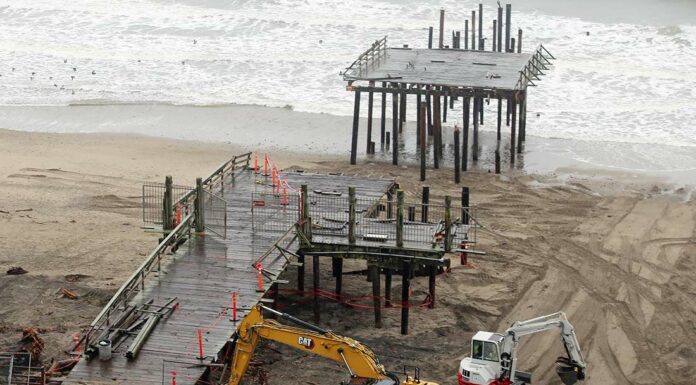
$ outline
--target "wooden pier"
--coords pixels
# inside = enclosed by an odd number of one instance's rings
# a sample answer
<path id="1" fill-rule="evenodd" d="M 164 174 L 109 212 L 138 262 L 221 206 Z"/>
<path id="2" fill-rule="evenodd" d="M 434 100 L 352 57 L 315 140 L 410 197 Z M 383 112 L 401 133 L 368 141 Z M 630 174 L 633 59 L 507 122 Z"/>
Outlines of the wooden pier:
<path id="1" fill-rule="evenodd" d="M 506 4 L 503 24 L 503 7 L 498 8 L 497 19 L 491 21 L 491 36 L 484 36 L 483 21 L 483 7 L 480 3 L 477 18 L 476 11 L 472 11 L 471 22 L 465 21 L 462 41 L 462 31 L 451 30 L 451 46 L 445 42 L 445 10 L 440 11 L 438 43 L 433 44 L 433 27 L 429 27 L 428 48 L 387 47 L 387 36 L 375 42 L 342 73 L 348 90 L 355 93 L 350 162 L 355 165 L 357 161 L 361 95 L 366 93 L 368 98 L 367 154 L 374 154 L 375 144 L 372 137 L 373 101 L 375 92 L 381 95 L 381 119 L 380 148 L 387 153 L 391 149 L 385 138 L 391 136 L 392 163 L 397 166 L 399 159 L 399 136 L 408 134 L 403 131 L 410 99 L 415 103 L 415 110 L 417 151 L 421 159 L 421 180 L 425 179 L 427 148 L 422 138 L 426 138 L 432 145 L 433 168 L 440 168 L 442 161 L 442 123 L 447 122 L 447 113 L 461 100 L 462 131 L 463 142 L 461 160 L 453 167 L 466 172 L 469 156 L 476 163 L 480 153 L 479 130 L 484 123 L 484 105 L 497 99 L 497 121 L 496 172 L 500 171 L 500 154 L 503 104 L 506 110 L 506 125 L 510 126 L 510 161 L 513 165 L 517 154 L 521 153 L 526 137 L 527 91 L 549 68 L 554 57 L 541 44 L 526 53 L 522 53 L 522 29 L 518 30 L 517 39 L 511 36 L 511 5 Z M 387 94 L 392 100 L 392 120 L 391 135 L 385 129 Z M 455 134 L 455 148 L 459 148 L 459 135 Z M 486 41 L 492 42 L 486 51 Z"/>
<path id="2" fill-rule="evenodd" d="M 401 274 L 406 289 L 415 271 L 426 271 L 430 278 L 431 301 L 435 295 L 435 272 L 449 263 L 444 257 L 446 251 L 461 247 L 474 247 L 476 242 L 473 211 L 466 205 L 453 205 L 450 197 L 440 203 L 424 201 L 409 204 L 393 179 L 340 175 L 324 175 L 276 170 L 273 166 L 251 167 L 251 153 L 228 160 L 207 178 L 198 180 L 195 188 L 176 187 L 169 177 L 155 196 L 162 197 L 157 205 L 151 205 L 144 192 L 144 220 L 153 222 L 153 212 L 161 213 L 159 222 L 167 235 L 119 290 L 83 334 L 75 353 L 79 355 L 78 362 L 62 383 L 67 384 L 101 383 L 156 384 L 192 384 L 224 374 L 236 326 L 250 308 L 260 301 L 273 302 L 274 298 L 264 298 L 271 290 L 277 297 L 278 285 L 286 283 L 280 275 L 289 268 L 298 275 L 298 290 L 315 295 L 320 291 L 319 273 L 320 258 L 331 258 L 336 278 L 336 292 L 341 292 L 342 262 L 344 258 L 363 259 L 371 275 L 374 298 L 375 326 L 381 327 L 381 299 L 380 274 L 385 276 L 385 301 L 391 301 L 391 273 Z M 313 283 L 311 291 L 305 289 L 305 260 L 313 257 Z M 407 289 L 402 296 L 402 333 L 408 333 L 408 293 Z M 108 340 L 112 345 L 111 359 L 101 360 L 99 342 Z M 317 295 L 314 304 L 317 321 L 320 315 Z"/>

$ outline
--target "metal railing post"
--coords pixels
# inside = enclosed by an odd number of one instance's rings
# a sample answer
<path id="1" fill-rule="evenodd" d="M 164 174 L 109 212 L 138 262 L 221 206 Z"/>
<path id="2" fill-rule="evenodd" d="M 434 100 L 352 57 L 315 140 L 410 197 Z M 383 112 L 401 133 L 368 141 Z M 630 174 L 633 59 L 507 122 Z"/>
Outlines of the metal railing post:
<path id="1" fill-rule="evenodd" d="M 301 217 L 302 225 L 302 230 L 307 240 L 311 242 L 311 219 L 309 213 L 309 209 L 308 186 L 304 183 L 301 187 L 301 209 L 302 213 Z"/>
<path id="2" fill-rule="evenodd" d="M 397 190 L 397 207 L 396 230 L 396 247 L 403 247 L 404 212 L 403 207 L 404 209 L 404 194 L 403 190 Z"/>
<path id="3" fill-rule="evenodd" d="M 356 214 L 356 204 L 355 187 L 349 187 L 349 223 L 348 236 L 350 245 L 355 245 L 355 236 Z"/>
<path id="4" fill-rule="evenodd" d="M 195 228 L 196 232 L 201 233 L 205 232 L 204 217 L 203 196 L 204 192 L 202 178 L 196 178 L 196 187 L 195 210 Z"/>
<path id="5" fill-rule="evenodd" d="M 447 195 L 445 197 L 445 231 L 444 248 L 445 252 L 451 251 L 451 229 L 452 225 L 451 216 L 451 196 Z"/>

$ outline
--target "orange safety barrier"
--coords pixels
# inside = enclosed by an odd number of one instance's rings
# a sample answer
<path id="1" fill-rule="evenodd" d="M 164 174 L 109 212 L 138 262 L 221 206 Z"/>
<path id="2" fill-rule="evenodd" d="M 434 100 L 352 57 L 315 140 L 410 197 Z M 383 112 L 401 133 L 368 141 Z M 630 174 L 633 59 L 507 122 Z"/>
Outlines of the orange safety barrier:
<path id="1" fill-rule="evenodd" d="M 264 291 L 263 286 L 262 265 L 261 262 L 260 264 L 259 262 L 257 265 L 257 271 L 258 283 L 257 290 L 258 292 L 262 292 Z"/>
<path id="2" fill-rule="evenodd" d="M 172 376 L 171 385 L 176 385 L 176 370 L 172 370 L 171 373 Z"/>
<path id="3" fill-rule="evenodd" d="M 204 358 L 203 351 L 203 346 L 202 329 L 200 328 L 198 328 L 198 338 L 199 352 L 199 356 L 198 358 L 202 360 Z"/>
<path id="4" fill-rule="evenodd" d="M 238 321 L 237 320 L 237 292 L 233 292 L 232 301 L 233 319 L 234 322 Z"/>

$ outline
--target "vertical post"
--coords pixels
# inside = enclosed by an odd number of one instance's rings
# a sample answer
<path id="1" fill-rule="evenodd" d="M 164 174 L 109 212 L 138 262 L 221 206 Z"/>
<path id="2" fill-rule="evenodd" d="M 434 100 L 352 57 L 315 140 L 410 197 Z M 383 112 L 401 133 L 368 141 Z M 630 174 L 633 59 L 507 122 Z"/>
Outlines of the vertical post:
<path id="1" fill-rule="evenodd" d="M 522 153 L 523 133 L 523 112 L 525 101 L 522 97 L 521 99 L 518 105 L 519 105 L 518 128 L 519 131 L 517 137 L 517 153 L 520 154 Z"/>
<path id="2" fill-rule="evenodd" d="M 171 176 L 165 176 L 165 191 L 163 199 L 163 216 L 162 220 L 163 226 L 163 230 L 167 231 L 173 229 L 173 220 L 172 222 L 173 214 L 172 216 L 173 199 L 172 188 L 173 184 Z"/>
<path id="3" fill-rule="evenodd" d="M 386 119 L 386 92 L 382 90 L 381 97 L 381 111 L 380 134 L 380 139 L 381 149 L 384 150 L 385 146 Z M 382 88 L 385 89 L 386 87 L 386 82 L 382 82 Z"/>
<path id="4" fill-rule="evenodd" d="M 369 268 L 372 279 L 372 289 L 373 303 L 375 322 L 375 328 L 382 328 L 381 310 L 380 285 L 380 271 L 379 267 L 375 265 L 371 265 Z"/>
<path id="5" fill-rule="evenodd" d="M 314 322 L 319 324 L 320 320 L 320 308 L 319 297 L 317 294 L 319 289 L 320 281 L 320 269 L 319 256 L 315 255 L 313 257 L 313 302 Z"/>
<path id="6" fill-rule="evenodd" d="M 396 230 L 396 247 L 400 248 L 403 247 L 403 234 L 404 216 L 404 212 L 403 208 L 404 204 L 404 190 L 397 190 L 397 207 Z"/>
<path id="7" fill-rule="evenodd" d="M 462 148 L 463 152 L 461 162 L 461 169 L 466 172 L 468 168 L 468 142 L 470 105 L 470 97 L 463 97 L 463 143 Z"/>
<path id="8" fill-rule="evenodd" d="M 305 256 L 303 251 L 300 251 L 296 254 L 298 254 L 298 265 L 299 263 L 297 274 L 297 291 L 304 292 L 305 265 Z"/>
<path id="9" fill-rule="evenodd" d="M 399 128 L 399 133 L 403 133 L 403 123 L 406 122 L 406 117 L 407 97 L 407 93 L 405 92 L 406 86 L 407 85 L 403 85 L 403 89 L 400 93 L 400 112 L 399 119 L 400 117 L 399 123 L 400 121 Z"/>
<path id="10" fill-rule="evenodd" d="M 483 97 L 480 97 L 478 98 L 479 102 L 479 116 L 480 120 L 479 124 L 482 125 L 484 124 L 484 102 Z"/>
<path id="11" fill-rule="evenodd" d="M 513 53 L 515 52 L 516 40 L 514 37 L 511 37 L 510 40 L 510 52 Z"/>
<path id="12" fill-rule="evenodd" d="M 401 335 L 408 335 L 409 302 L 410 284 L 410 278 L 411 270 L 410 263 L 405 260 L 402 260 L 402 268 L 401 266 L 402 274 L 402 284 L 401 307 Z"/>
<path id="13" fill-rule="evenodd" d="M 492 50 L 493 52 L 497 52 L 497 20 L 493 20 L 493 31 Z"/>
<path id="14" fill-rule="evenodd" d="M 522 125 L 520 128 L 520 134 L 524 143 L 526 140 L 526 128 L 527 106 L 527 92 L 526 89 L 523 93 L 523 105 L 524 107 L 522 111 Z"/>
<path id="15" fill-rule="evenodd" d="M 451 214 L 451 196 L 447 195 L 445 197 L 445 227 L 444 248 L 445 252 L 451 252 L 451 236 L 452 232 L 451 229 L 452 225 Z"/>
<path id="16" fill-rule="evenodd" d="M 498 103 L 497 112 L 497 140 L 500 141 L 501 139 L 501 134 L 502 114 L 502 100 L 499 96 L 497 99 Z"/>
<path id="17" fill-rule="evenodd" d="M 471 48 L 472 50 L 476 50 L 477 43 L 475 30 L 476 28 L 476 11 L 472 11 L 471 18 Z"/>
<path id="18" fill-rule="evenodd" d="M 392 133 L 392 165 L 398 165 L 398 144 L 399 122 L 399 93 L 395 91 L 392 94 L 392 118 L 393 122 Z"/>
<path id="19" fill-rule="evenodd" d="M 517 48 L 517 52 L 520 53 L 521 53 L 522 47 L 522 38 L 523 32 L 521 28 L 518 29 Z"/>
<path id="20" fill-rule="evenodd" d="M 465 20 L 465 24 L 464 41 L 464 49 L 467 50 L 468 50 L 469 44 L 469 37 L 468 39 L 469 33 L 469 21 L 467 20 Z"/>
<path id="21" fill-rule="evenodd" d="M 373 91 L 369 91 L 368 96 L 368 104 L 367 129 L 366 152 L 367 154 L 371 154 L 372 131 L 373 117 L 373 104 L 374 98 Z M 373 86 L 373 84 L 370 85 Z"/>
<path id="22" fill-rule="evenodd" d="M 429 291 L 430 303 L 428 304 L 428 308 L 432 309 L 436 306 L 435 305 L 436 296 L 435 298 L 436 277 L 437 267 L 435 266 L 428 266 L 429 284 Z"/>
<path id="23" fill-rule="evenodd" d="M 422 96 L 420 93 L 420 89 L 416 96 L 416 139 L 417 143 L 416 144 L 418 150 L 420 147 L 421 137 L 420 133 L 421 129 L 421 110 Z"/>
<path id="24" fill-rule="evenodd" d="M 307 240 L 311 241 L 311 218 L 309 214 L 309 205 L 308 188 L 306 184 L 302 184 L 301 187 L 301 212 L 302 230 Z"/>
<path id="25" fill-rule="evenodd" d="M 359 89 L 355 89 L 355 94 L 354 108 L 353 123 L 352 136 L 351 147 L 351 151 L 350 164 L 355 165 L 357 161 L 357 150 L 358 132 L 359 126 L 360 104 L 360 93 Z"/>
<path id="26" fill-rule="evenodd" d="M 459 128 L 455 126 L 454 133 L 454 179 L 456 184 L 460 183 L 460 142 L 459 140 L 460 132 Z"/>
<path id="27" fill-rule="evenodd" d="M 446 122 L 447 120 L 447 113 L 448 107 L 447 109 L 448 101 L 448 96 L 446 91 L 444 91 L 443 94 L 443 101 L 441 105 L 442 112 L 443 114 L 442 118 L 442 122 Z"/>
<path id="28" fill-rule="evenodd" d="M 426 223 L 428 222 L 429 192 L 429 186 L 423 186 L 422 189 L 422 196 L 421 217 L 421 222 Z"/>
<path id="29" fill-rule="evenodd" d="M 483 40 L 482 27 L 483 21 L 482 17 L 483 9 L 483 4 L 479 2 L 478 25 L 479 46 L 478 48 L 479 50 L 483 50 Z"/>
<path id="30" fill-rule="evenodd" d="M 433 96 L 433 114 L 434 122 L 433 131 L 434 135 L 433 146 L 433 154 L 434 168 L 438 170 L 439 166 L 440 149 L 439 147 L 440 143 L 439 139 L 439 135 L 441 127 L 440 118 L 441 118 L 440 109 L 440 95 L 436 92 Z"/>
<path id="31" fill-rule="evenodd" d="M 432 107 L 432 95 L 431 88 L 430 86 L 426 86 L 426 97 L 427 119 L 427 132 L 429 136 L 432 136 L 433 132 Z"/>
<path id="32" fill-rule="evenodd" d="M 203 197 L 204 191 L 202 183 L 202 178 L 196 178 L 196 188 L 195 211 L 195 229 L 197 233 L 202 233 L 206 230 L 204 225 L 205 221 L 204 216 Z"/>
<path id="33" fill-rule="evenodd" d="M 415 206 L 408 206 L 408 221 L 411 222 L 415 222 Z"/>
<path id="34" fill-rule="evenodd" d="M 497 46 L 498 52 L 502 52 L 502 38 L 503 16 L 503 9 L 500 5 L 498 8 L 497 31 Z"/>
<path id="35" fill-rule="evenodd" d="M 392 295 L 391 290 L 392 292 L 392 277 L 393 273 L 391 268 L 385 268 L 385 306 L 387 307 L 391 307 L 392 303 L 391 304 Z"/>
<path id="36" fill-rule="evenodd" d="M 516 116 L 517 106 L 513 96 L 510 100 L 511 106 L 511 131 L 510 148 L 510 152 L 511 158 L 510 163 L 514 166 L 515 160 L 516 124 Z"/>
<path id="37" fill-rule="evenodd" d="M 389 189 L 386 194 L 387 200 L 387 205 L 386 209 L 387 211 L 386 215 L 387 219 L 391 219 L 393 216 L 393 202 L 394 198 L 392 189 Z"/>
<path id="38" fill-rule="evenodd" d="M 500 162 L 501 162 L 499 146 L 499 142 L 498 141 L 498 146 L 496 147 L 495 154 L 495 174 L 500 174 L 501 172 L 501 167 Z"/>
<path id="39" fill-rule="evenodd" d="M 432 49 L 433 45 L 433 26 L 429 27 L 428 44 L 428 49 Z"/>
<path id="40" fill-rule="evenodd" d="M 473 113 L 472 117 L 473 125 L 473 130 L 472 134 L 473 138 L 472 151 L 472 157 L 473 161 L 478 161 L 478 152 L 479 145 L 478 141 L 479 137 L 478 138 L 479 118 L 479 110 L 478 112 L 479 107 L 478 98 L 474 96 L 473 101 Z"/>
<path id="41" fill-rule="evenodd" d="M 511 25 L 510 27 L 511 19 L 511 4 L 506 4 L 506 8 L 505 17 L 506 18 L 505 25 L 505 52 L 511 52 L 510 41 Z"/>
<path id="42" fill-rule="evenodd" d="M 440 20 L 439 41 L 439 47 L 441 50 L 444 46 L 444 30 L 445 10 L 441 8 L 440 13 Z"/>
<path id="43" fill-rule="evenodd" d="M 469 217 L 469 213 L 468 209 L 470 204 L 469 197 L 469 187 L 464 186 L 466 187 L 462 187 L 461 199 L 462 215 L 462 222 L 464 225 L 468 225 L 470 221 Z"/>
<path id="44" fill-rule="evenodd" d="M 343 258 L 339 257 L 332 258 L 334 266 L 335 284 L 335 293 L 340 295 L 342 291 L 342 286 L 343 264 Z"/>
<path id="45" fill-rule="evenodd" d="M 426 177 L 426 118 L 426 106 L 421 104 L 420 103 L 419 112 L 419 134 L 420 156 L 420 181 L 425 181 Z"/>
<path id="46" fill-rule="evenodd" d="M 349 224 L 348 232 L 349 244 L 354 246 L 355 242 L 355 236 L 356 214 L 356 206 L 355 187 L 349 187 L 349 221 L 348 226 Z"/>
<path id="47" fill-rule="evenodd" d="M 507 98 L 506 115 L 506 126 L 509 126 L 510 124 L 511 105 L 511 102 L 509 97 Z"/>

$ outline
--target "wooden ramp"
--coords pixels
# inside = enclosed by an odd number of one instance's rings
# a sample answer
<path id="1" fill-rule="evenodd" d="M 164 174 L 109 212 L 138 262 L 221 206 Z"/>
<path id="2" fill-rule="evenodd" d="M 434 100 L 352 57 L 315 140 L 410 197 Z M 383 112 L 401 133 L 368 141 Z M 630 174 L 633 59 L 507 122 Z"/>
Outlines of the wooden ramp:
<path id="1" fill-rule="evenodd" d="M 126 359 L 125 354 L 136 333 L 115 345 L 112 358 L 102 362 L 96 357 L 89 360 L 81 359 L 64 380 L 63 384 L 170 384 L 175 371 L 177 385 L 195 384 L 208 368 L 221 370 L 212 364 L 233 334 L 239 322 L 233 322 L 230 308 L 233 292 L 237 293 L 238 318 L 244 317 L 244 311 L 260 301 L 275 279 L 289 264 L 288 259 L 279 256 L 274 246 L 281 238 L 285 239 L 284 248 L 295 250 L 299 247 L 297 238 L 289 236 L 290 222 L 267 220 L 267 225 L 253 225 L 252 216 L 253 197 L 271 193 L 271 177 L 257 176 L 247 167 L 234 173 L 234 178 L 222 178 L 223 194 L 227 202 L 226 239 L 209 232 L 201 236 L 192 235 L 174 254 L 162 256 L 160 269 L 151 273 L 148 279 L 138 284 L 137 294 L 117 309 L 141 306 L 152 301 L 145 314 L 176 298 L 174 309 L 157 324 L 134 359 Z M 295 206 L 298 201 L 294 189 L 299 190 L 301 184 L 308 184 L 311 189 L 327 191 L 346 191 L 348 186 L 354 186 L 361 196 L 380 199 L 394 182 L 388 179 L 297 173 L 283 173 L 283 178 L 288 184 L 289 201 Z M 258 278 L 254 263 L 265 254 L 264 264 L 263 291 L 257 291 Z M 298 207 L 289 205 L 287 218 L 297 218 Z M 203 358 L 199 358 L 198 329 L 202 331 Z M 96 335 L 105 330 L 105 326 L 91 334 Z M 111 314 L 111 320 L 116 319 L 118 314 Z M 109 312 L 117 313 L 115 306 Z"/>

